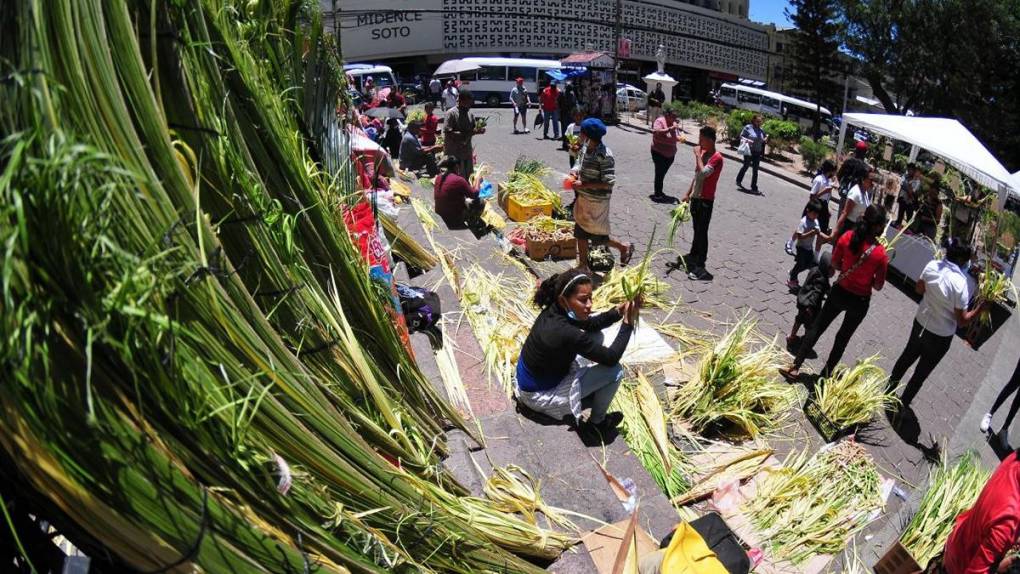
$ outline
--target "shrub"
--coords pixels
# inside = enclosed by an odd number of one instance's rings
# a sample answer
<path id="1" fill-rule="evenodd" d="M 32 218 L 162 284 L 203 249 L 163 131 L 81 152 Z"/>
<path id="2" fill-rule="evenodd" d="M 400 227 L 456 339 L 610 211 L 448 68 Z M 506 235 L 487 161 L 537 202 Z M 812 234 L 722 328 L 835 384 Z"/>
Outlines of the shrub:
<path id="1" fill-rule="evenodd" d="M 769 136 L 768 145 L 775 151 L 782 152 L 791 149 L 801 136 L 801 131 L 799 125 L 795 122 L 777 119 L 767 119 L 762 126 L 763 131 Z"/>
<path id="2" fill-rule="evenodd" d="M 731 144 L 735 145 L 739 142 L 739 138 L 741 131 L 745 125 L 749 124 L 756 113 L 749 110 L 733 109 L 726 118 L 727 137 Z"/>
<path id="3" fill-rule="evenodd" d="M 813 173 L 817 171 L 823 161 L 831 155 L 831 150 L 824 138 L 820 140 L 816 141 L 812 138 L 804 135 L 800 140 L 799 150 L 802 158 L 805 169 Z"/>

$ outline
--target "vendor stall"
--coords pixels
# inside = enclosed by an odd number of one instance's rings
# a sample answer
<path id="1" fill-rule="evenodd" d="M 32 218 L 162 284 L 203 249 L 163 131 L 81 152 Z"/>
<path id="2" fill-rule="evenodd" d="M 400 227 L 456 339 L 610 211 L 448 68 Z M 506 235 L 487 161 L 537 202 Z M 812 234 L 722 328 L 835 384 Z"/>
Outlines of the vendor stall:
<path id="1" fill-rule="evenodd" d="M 843 150 L 848 125 L 853 125 L 879 135 L 911 144 L 909 160 L 916 161 L 919 152 L 923 149 L 938 157 L 961 174 L 997 194 L 996 200 L 982 203 L 965 197 L 951 198 L 944 202 L 949 223 L 955 233 L 969 237 L 974 235 L 983 211 L 987 209 L 1002 210 L 1011 189 L 1015 190 L 1019 187 L 1013 177 L 985 147 L 961 124 L 954 119 L 874 114 L 849 113 L 845 115 L 840 130 L 838 149 Z M 897 246 L 896 255 L 891 262 L 893 268 L 911 280 L 916 280 L 924 267 L 933 257 L 935 246 L 924 237 L 904 235 Z M 1006 253 L 1004 257 L 997 255 L 989 262 L 1009 276 L 1013 273 L 1012 262 L 1015 258 Z"/>
<path id="2" fill-rule="evenodd" d="M 575 81 L 578 91 L 579 101 L 583 102 L 585 111 L 592 116 L 610 120 L 615 117 L 616 88 L 614 84 L 613 73 L 615 66 L 615 60 L 610 53 L 598 51 L 587 51 L 571 54 L 560 61 L 563 66 L 562 72 L 569 73 L 571 68 L 584 68 L 587 73 L 578 77 Z"/>

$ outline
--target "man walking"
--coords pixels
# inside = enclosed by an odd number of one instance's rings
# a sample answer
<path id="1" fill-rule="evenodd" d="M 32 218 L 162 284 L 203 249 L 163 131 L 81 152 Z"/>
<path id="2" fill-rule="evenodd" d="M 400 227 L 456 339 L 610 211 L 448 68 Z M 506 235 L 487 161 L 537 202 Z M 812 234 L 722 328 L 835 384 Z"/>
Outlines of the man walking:
<path id="1" fill-rule="evenodd" d="M 527 126 L 527 110 L 530 104 L 530 97 L 525 86 L 523 77 L 517 77 L 515 86 L 510 93 L 510 99 L 513 106 L 513 134 L 524 133 L 531 133 Z M 522 129 L 519 131 L 517 127 L 518 117 L 521 121 Z"/>
<path id="2" fill-rule="evenodd" d="M 763 118 L 757 114 L 752 117 L 751 123 L 745 126 L 740 134 L 741 146 L 747 146 L 748 151 L 744 152 L 743 164 L 737 175 L 736 182 L 739 189 L 744 189 L 742 182 L 748 167 L 752 169 L 751 191 L 756 194 L 760 194 L 757 183 L 760 162 L 764 152 L 768 137 L 761 128 Z"/>
<path id="3" fill-rule="evenodd" d="M 541 102 L 543 113 L 543 139 L 550 139 L 548 134 L 550 122 L 554 129 L 554 139 L 560 139 L 560 129 L 558 109 L 558 102 L 559 92 L 555 81 L 553 81 L 541 92 Z"/>
<path id="4" fill-rule="evenodd" d="M 440 102 L 442 90 L 442 83 L 437 77 L 433 77 L 428 85 L 429 101 L 436 103 Z"/>
<path id="5" fill-rule="evenodd" d="M 699 131 L 699 145 L 694 148 L 696 166 L 695 177 L 683 201 L 690 202 L 694 236 L 692 241 L 690 253 L 682 259 L 688 271 L 688 277 L 693 280 L 711 281 L 713 277 L 705 268 L 708 251 L 708 230 L 712 213 L 717 184 L 723 167 L 723 156 L 715 149 L 716 133 L 714 128 L 706 126 Z"/>
<path id="6" fill-rule="evenodd" d="M 459 92 L 452 79 L 447 81 L 445 90 L 442 93 L 442 109 L 445 111 L 455 108 L 457 104 L 459 96 Z"/>
<path id="7" fill-rule="evenodd" d="M 655 120 L 662 114 L 662 107 L 665 101 L 665 95 L 661 83 L 657 83 L 656 88 L 652 93 L 648 95 L 648 101 L 647 120 L 650 125 L 654 125 Z"/>
<path id="8" fill-rule="evenodd" d="M 573 85 L 567 85 L 564 91 L 559 94 L 558 101 L 559 125 L 562 136 L 561 149 L 565 151 L 569 150 L 566 134 L 567 128 L 573 117 L 574 110 L 577 106 L 577 101 Z"/>
<path id="9" fill-rule="evenodd" d="M 456 105 L 446 112 L 444 123 L 444 153 L 448 156 L 456 157 L 460 165 L 459 173 L 467 177 L 473 172 L 473 155 L 472 136 L 484 133 L 485 129 L 476 129 L 474 118 L 470 111 L 473 104 L 473 96 L 469 90 L 461 90 L 458 95 L 458 99 Z"/>

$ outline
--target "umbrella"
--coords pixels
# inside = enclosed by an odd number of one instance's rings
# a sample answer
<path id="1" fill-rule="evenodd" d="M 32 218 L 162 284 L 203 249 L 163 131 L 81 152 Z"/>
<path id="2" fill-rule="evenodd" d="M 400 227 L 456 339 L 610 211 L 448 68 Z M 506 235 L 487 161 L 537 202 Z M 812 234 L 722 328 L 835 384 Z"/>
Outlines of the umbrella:
<path id="1" fill-rule="evenodd" d="M 363 113 L 368 116 L 383 119 L 387 119 L 391 118 L 404 119 L 404 114 L 399 110 L 394 108 L 384 107 L 377 107 L 373 108 L 370 108 Z"/>
<path id="2" fill-rule="evenodd" d="M 449 60 L 440 65 L 433 74 L 434 76 L 453 75 L 477 70 L 481 69 L 481 66 L 475 63 L 462 60 Z"/>

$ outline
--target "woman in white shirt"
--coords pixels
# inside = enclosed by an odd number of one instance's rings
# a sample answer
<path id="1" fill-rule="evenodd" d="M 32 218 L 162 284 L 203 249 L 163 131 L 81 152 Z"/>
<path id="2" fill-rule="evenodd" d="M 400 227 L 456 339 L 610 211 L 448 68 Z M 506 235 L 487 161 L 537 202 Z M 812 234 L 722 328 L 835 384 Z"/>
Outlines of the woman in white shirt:
<path id="1" fill-rule="evenodd" d="M 872 204 L 873 170 L 869 167 L 858 184 L 852 187 L 848 193 L 837 222 L 836 231 L 831 240 L 835 244 L 844 232 L 853 228 L 857 222 L 864 213 L 868 206 Z"/>
<path id="2" fill-rule="evenodd" d="M 924 295 L 914 319 L 909 341 L 896 362 L 890 376 L 889 385 L 890 389 L 896 388 L 909 368 L 916 362 L 916 367 L 901 396 L 902 405 L 905 409 L 916 395 L 927 378 L 947 353 L 958 327 L 969 323 L 980 311 L 985 302 L 977 301 L 972 310 L 966 311 L 971 294 L 966 274 L 972 254 L 971 247 L 958 239 L 952 238 L 948 241 L 945 260 L 931 262 L 925 267 L 916 285 L 917 293 Z"/>
<path id="3" fill-rule="evenodd" d="M 820 250 L 823 242 L 823 235 L 829 235 L 833 232 L 830 227 L 830 220 L 831 216 L 829 206 L 833 190 L 836 189 L 837 184 L 834 178 L 836 173 L 836 165 L 830 160 L 824 160 L 812 184 L 810 199 L 818 199 L 822 205 L 822 211 L 818 212 L 817 222 L 821 232 L 816 241 L 816 251 Z"/>

